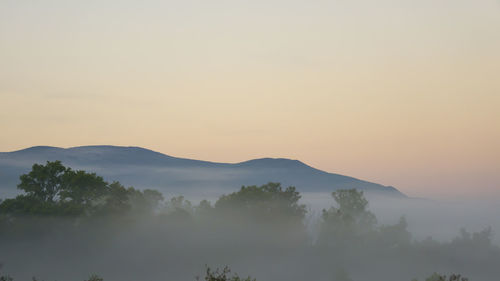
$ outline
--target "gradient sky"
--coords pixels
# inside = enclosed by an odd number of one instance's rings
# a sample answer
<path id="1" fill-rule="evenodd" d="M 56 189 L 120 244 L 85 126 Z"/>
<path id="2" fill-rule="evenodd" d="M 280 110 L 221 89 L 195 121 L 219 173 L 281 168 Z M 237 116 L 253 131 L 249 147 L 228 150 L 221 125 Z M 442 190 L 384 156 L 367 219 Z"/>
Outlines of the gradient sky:
<path id="1" fill-rule="evenodd" d="M 71 146 L 102 144 L 142 146 L 174 156 L 225 162 L 237 162 L 259 157 L 283 157 L 299 159 L 317 168 L 395 186 L 409 195 L 432 197 L 457 196 L 488 196 L 500 194 L 500 1 L 494 0 L 388 0 L 366 1 L 349 0 L 273 1 L 204 0 L 154 1 L 43 1 L 1 0 L 0 8 L 0 151 L 10 151 L 36 145 Z"/>

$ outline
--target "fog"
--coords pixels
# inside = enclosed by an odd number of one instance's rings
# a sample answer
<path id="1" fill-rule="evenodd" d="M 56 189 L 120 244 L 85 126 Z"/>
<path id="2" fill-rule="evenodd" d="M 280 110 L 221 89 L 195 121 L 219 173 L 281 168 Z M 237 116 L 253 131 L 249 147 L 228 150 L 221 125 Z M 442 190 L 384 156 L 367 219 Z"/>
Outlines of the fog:
<path id="1" fill-rule="evenodd" d="M 397 198 L 377 195 L 369 192 L 365 192 L 365 196 L 369 202 L 368 209 L 374 213 L 381 224 L 393 224 L 397 222 L 401 216 L 404 216 L 408 222 L 408 229 L 412 234 L 415 239 L 422 240 L 430 236 L 434 239 L 443 242 L 453 239 L 459 232 L 461 228 L 478 231 L 487 227 L 491 227 L 494 235 L 492 237 L 494 243 L 500 246 L 500 199 L 494 198 L 470 199 L 449 197 L 449 200 L 428 198 Z M 320 214 L 322 209 L 328 208 L 334 203 L 330 193 L 316 192 L 303 192 L 301 202 L 307 206 L 316 215 Z"/>
<path id="2" fill-rule="evenodd" d="M 42 280 L 83 280 L 93 273 L 99 274 L 105 281 L 160 280 L 195 280 L 196 275 L 203 277 L 206 265 L 212 268 L 228 266 L 241 276 L 250 275 L 260 281 L 325 280 L 383 281 L 423 280 L 434 272 L 448 273 L 460 273 L 474 281 L 489 281 L 500 275 L 500 250 L 498 246 L 498 208 L 491 205 L 474 202 L 447 203 L 421 199 L 399 199 L 367 194 L 369 205 L 359 214 L 360 218 L 372 211 L 377 221 L 372 225 L 364 220 L 347 225 L 339 223 L 326 226 L 327 220 L 320 215 L 322 210 L 335 206 L 334 215 L 343 210 L 329 193 L 302 193 L 297 204 L 292 203 L 283 210 L 282 199 L 266 199 L 265 204 L 236 189 L 234 194 L 246 195 L 245 199 L 206 198 L 213 203 L 209 206 L 194 196 L 184 199 L 167 196 L 150 210 L 136 209 L 120 214 L 70 217 L 52 216 L 2 216 L 0 228 L 0 258 L 2 274 L 8 274 L 16 280 L 31 280 L 32 275 Z M 298 210 L 303 202 L 307 211 L 303 217 L 288 213 L 290 206 Z M 285 194 L 285 188 L 277 190 L 274 194 Z M 492 227 L 492 236 L 487 229 L 488 225 Z M 405 216 L 407 225 L 399 220 Z"/>

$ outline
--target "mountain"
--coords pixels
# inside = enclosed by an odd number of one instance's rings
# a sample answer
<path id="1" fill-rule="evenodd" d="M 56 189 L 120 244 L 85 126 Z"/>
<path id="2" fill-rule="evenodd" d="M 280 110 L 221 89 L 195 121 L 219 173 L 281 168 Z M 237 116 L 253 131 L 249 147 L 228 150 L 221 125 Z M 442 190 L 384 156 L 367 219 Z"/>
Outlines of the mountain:
<path id="1" fill-rule="evenodd" d="M 192 195 L 210 197 L 234 191 L 243 185 L 259 185 L 269 182 L 281 182 L 284 187 L 293 185 L 301 192 L 330 192 L 337 189 L 348 188 L 356 188 L 371 193 L 400 197 L 406 197 L 395 188 L 361 180 L 355 178 L 322 171 L 309 166 L 298 160 L 268 158 L 256 159 L 234 164 L 220 163 L 172 157 L 161 153 L 138 147 L 100 146 L 85 146 L 69 148 L 63 148 L 44 146 L 37 146 L 13 152 L 0 152 L 0 198 L 14 195 L 18 193 L 16 187 L 20 175 L 29 171 L 34 163 L 44 163 L 48 161 L 60 160 L 65 166 L 97 173 L 109 181 L 116 180 L 127 186 L 158 189 L 167 195 Z"/>

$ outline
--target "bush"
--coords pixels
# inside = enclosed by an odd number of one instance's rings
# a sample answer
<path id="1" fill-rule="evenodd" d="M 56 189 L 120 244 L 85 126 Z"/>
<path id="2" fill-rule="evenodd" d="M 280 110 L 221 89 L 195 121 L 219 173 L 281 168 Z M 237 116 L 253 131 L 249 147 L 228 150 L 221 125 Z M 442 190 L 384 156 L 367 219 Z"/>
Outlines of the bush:
<path id="1" fill-rule="evenodd" d="M 220 270 L 218 268 L 214 271 L 213 271 L 208 267 L 207 266 L 206 273 L 206 274 L 204 278 L 205 281 L 256 281 L 256 279 L 253 279 L 249 276 L 245 278 L 241 278 L 236 274 L 230 276 L 230 270 L 227 266 Z M 200 280 L 198 276 L 195 280 Z"/>

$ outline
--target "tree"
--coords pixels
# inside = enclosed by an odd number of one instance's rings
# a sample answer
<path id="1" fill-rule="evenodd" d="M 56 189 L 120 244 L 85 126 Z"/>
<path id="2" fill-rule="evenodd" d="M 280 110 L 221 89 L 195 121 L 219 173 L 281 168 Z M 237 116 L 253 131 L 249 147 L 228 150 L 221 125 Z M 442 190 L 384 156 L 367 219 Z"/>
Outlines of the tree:
<path id="1" fill-rule="evenodd" d="M 173 197 L 168 201 L 167 201 L 164 209 L 164 213 L 168 218 L 178 220 L 192 219 L 194 212 L 194 208 L 189 200 L 187 200 L 182 196 L 176 196 L 178 197 Z"/>
<path id="2" fill-rule="evenodd" d="M 43 201 L 33 196 L 25 195 L 18 195 L 16 198 L 4 200 L 0 205 L 0 213 L 7 215 L 58 215 L 63 213 L 68 214 L 60 211 L 64 209 L 58 204 L 54 202 L 49 202 Z M 67 211 L 74 214 L 74 208 L 63 208 Z M 69 205 L 64 207 L 70 207 Z"/>
<path id="3" fill-rule="evenodd" d="M 426 279 L 426 281 L 468 281 L 468 278 L 463 277 L 459 274 L 453 274 L 448 277 L 448 280 L 446 275 L 443 275 L 435 273 Z"/>
<path id="4" fill-rule="evenodd" d="M 47 215 L 79 215 L 86 211 L 90 210 L 94 204 L 108 192 L 108 183 L 94 173 L 88 173 L 84 171 L 74 171 L 70 168 L 63 166 L 60 161 L 47 161 L 45 165 L 34 164 L 30 172 L 20 176 L 20 182 L 17 187 L 25 192 L 25 194 L 20 195 L 13 199 L 8 199 L 0 204 L 0 211 L 5 213 L 16 214 Z"/>
<path id="5" fill-rule="evenodd" d="M 332 207 L 331 210 L 334 215 L 340 214 L 343 221 L 347 223 L 353 223 L 362 224 L 370 227 L 376 225 L 376 217 L 371 212 L 367 210 L 368 202 L 364 196 L 363 191 L 358 191 L 355 189 L 351 189 L 347 190 L 339 190 L 335 192 L 332 192 L 332 196 L 337 204 L 338 204 L 338 208 Z M 326 211 L 325 216 L 330 215 Z"/>
<path id="6" fill-rule="evenodd" d="M 140 191 L 131 187 L 127 189 L 117 181 L 109 184 L 100 176 L 81 170 L 75 171 L 62 165 L 60 161 L 47 161 L 46 165 L 35 164 L 29 173 L 20 176 L 21 183 L 17 187 L 26 192 L 13 199 L 7 199 L 0 202 L 0 214 L 13 215 L 46 215 L 69 216 L 105 214 L 123 214 L 131 210 L 143 212 L 144 211 L 152 212 L 164 198 L 159 191 L 151 190 Z"/>
<path id="7" fill-rule="evenodd" d="M 333 206 L 327 210 L 323 210 L 320 237 L 320 243 L 332 244 L 340 245 L 349 241 L 354 242 L 365 238 L 374 232 L 376 223 L 376 218 L 374 214 L 367 210 L 368 202 L 364 197 L 363 192 L 355 189 L 339 190 L 331 193 L 338 207 Z"/>
<path id="8" fill-rule="evenodd" d="M 239 274 L 230 275 L 231 270 L 226 266 L 221 271 L 217 268 L 214 272 L 208 267 L 207 266 L 206 273 L 206 274 L 204 278 L 205 281 L 256 281 L 256 279 L 253 279 L 249 276 L 245 278 L 242 278 L 237 275 Z M 196 280 L 199 281 L 199 277 L 197 277 Z"/>
<path id="9" fill-rule="evenodd" d="M 104 206 L 101 207 L 103 211 L 108 214 L 121 214 L 126 212 L 130 210 L 131 208 L 129 196 L 134 190 L 133 188 L 127 189 L 122 185 L 116 181 L 108 186 L 105 198 Z"/>
<path id="10" fill-rule="evenodd" d="M 8 275 L 0 275 L 0 281 L 13 281 L 13 278 Z M 3 265 L 3 264 L 0 263 L 0 269 L 2 269 Z"/>
<path id="11" fill-rule="evenodd" d="M 206 200 L 202 200 L 195 208 L 195 212 L 197 215 L 198 216 L 206 216 L 212 214 L 214 207 L 212 206 L 210 201 Z"/>
<path id="12" fill-rule="evenodd" d="M 108 184 L 102 177 L 98 176 L 94 173 L 88 173 L 82 170 L 76 171 L 68 170 L 64 175 L 64 180 L 65 184 L 64 188 L 60 193 L 61 199 L 70 202 L 88 207 L 99 198 L 103 197 L 109 191 Z"/>
<path id="13" fill-rule="evenodd" d="M 99 276 L 95 274 L 92 274 L 89 278 L 88 280 L 84 280 L 87 281 L 104 281 L 104 279 Z"/>
<path id="14" fill-rule="evenodd" d="M 380 232 L 379 234 L 380 240 L 379 242 L 381 246 L 388 248 L 402 247 L 406 247 L 410 245 L 411 241 L 411 233 L 407 229 L 408 225 L 406 219 L 403 217 L 401 217 L 398 223 L 394 225 L 387 225 L 381 226 L 379 230 Z"/>
<path id="15" fill-rule="evenodd" d="M 297 192 L 295 187 L 291 186 L 283 190 L 280 183 L 271 183 L 260 186 L 242 186 L 240 191 L 221 196 L 215 203 L 215 209 L 221 211 L 228 211 L 233 214 L 241 214 L 252 217 L 259 220 L 271 220 L 278 218 L 281 220 L 302 221 L 306 213 L 306 209 L 304 205 L 298 203 L 301 197 L 299 192 Z"/>
<path id="16" fill-rule="evenodd" d="M 164 199 L 163 195 L 159 192 L 155 190 L 147 189 L 143 191 L 138 190 L 131 187 L 127 189 L 128 195 L 128 201 L 133 211 L 139 213 L 151 213 L 158 209 L 161 203 Z"/>
<path id="17" fill-rule="evenodd" d="M 31 171 L 27 174 L 20 175 L 20 183 L 17 187 L 25 192 L 29 196 L 45 202 L 53 202 L 57 199 L 59 192 L 66 187 L 65 175 L 72 170 L 63 166 L 60 161 L 55 161 L 53 162 L 47 161 L 46 165 L 34 164 Z"/>
<path id="18" fill-rule="evenodd" d="M 5 276 L 0 276 L 0 281 L 13 281 L 13 278 L 8 275 L 3 275 Z"/>

